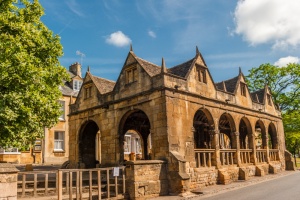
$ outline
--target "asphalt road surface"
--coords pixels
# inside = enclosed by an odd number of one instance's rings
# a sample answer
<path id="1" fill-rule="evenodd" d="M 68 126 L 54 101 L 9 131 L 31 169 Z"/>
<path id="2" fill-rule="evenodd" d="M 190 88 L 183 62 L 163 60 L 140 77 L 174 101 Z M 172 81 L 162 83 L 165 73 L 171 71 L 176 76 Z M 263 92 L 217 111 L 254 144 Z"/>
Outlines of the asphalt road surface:
<path id="1" fill-rule="evenodd" d="M 281 177 L 276 179 L 263 182 L 253 185 L 238 189 L 219 194 L 209 197 L 203 196 L 195 199 L 204 200 L 202 199 L 209 200 L 300 200 L 300 172 Z"/>

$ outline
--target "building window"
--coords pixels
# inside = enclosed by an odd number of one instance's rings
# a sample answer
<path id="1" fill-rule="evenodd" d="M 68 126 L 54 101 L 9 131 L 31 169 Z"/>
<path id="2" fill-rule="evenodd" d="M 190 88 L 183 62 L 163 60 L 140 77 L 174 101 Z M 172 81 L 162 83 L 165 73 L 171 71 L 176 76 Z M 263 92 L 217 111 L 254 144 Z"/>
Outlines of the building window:
<path id="1" fill-rule="evenodd" d="M 240 83 L 241 93 L 242 96 L 246 96 L 246 84 L 242 83 Z"/>
<path id="2" fill-rule="evenodd" d="M 85 99 L 90 98 L 92 95 L 92 87 L 90 86 L 88 87 L 86 87 L 85 90 Z"/>
<path id="3" fill-rule="evenodd" d="M 200 82 L 207 83 L 206 72 L 207 71 L 203 68 L 198 67 L 196 70 L 197 80 Z"/>
<path id="4" fill-rule="evenodd" d="M 59 101 L 59 102 L 61 105 L 60 109 L 61 115 L 59 116 L 59 120 L 65 120 L 65 101 Z"/>
<path id="5" fill-rule="evenodd" d="M 271 95 L 269 94 L 267 94 L 267 98 L 268 104 L 269 105 L 271 106 L 272 104 Z"/>
<path id="6" fill-rule="evenodd" d="M 64 151 L 64 135 L 65 135 L 63 131 L 55 131 L 54 140 L 54 151 Z"/>
<path id="7" fill-rule="evenodd" d="M 78 91 L 80 90 L 82 83 L 82 81 L 78 80 L 73 80 L 73 90 Z"/>
<path id="8" fill-rule="evenodd" d="M 127 84 L 130 83 L 137 81 L 138 78 L 137 67 L 134 67 L 126 70 L 126 82 Z"/>

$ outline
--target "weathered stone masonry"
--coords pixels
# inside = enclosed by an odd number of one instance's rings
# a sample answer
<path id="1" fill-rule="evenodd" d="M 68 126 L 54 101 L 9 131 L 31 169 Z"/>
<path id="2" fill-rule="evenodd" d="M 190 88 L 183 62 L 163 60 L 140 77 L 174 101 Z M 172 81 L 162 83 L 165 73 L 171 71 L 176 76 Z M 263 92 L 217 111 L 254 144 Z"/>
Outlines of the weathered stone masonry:
<path id="1" fill-rule="evenodd" d="M 219 183 L 226 184 L 238 179 L 246 179 L 251 176 L 261 175 L 285 169 L 285 155 L 284 132 L 280 112 L 272 100 L 268 86 L 251 94 L 246 84 L 244 76 L 240 70 L 238 77 L 215 84 L 204 60 L 197 48 L 195 57 L 186 62 L 168 69 L 166 67 L 163 60 L 160 67 L 136 56 L 131 49 L 116 82 L 93 76 L 88 70 L 76 101 L 70 108 L 70 166 L 76 168 L 80 167 L 111 166 L 122 165 L 126 163 L 124 159 L 125 135 L 128 131 L 133 131 L 139 134 L 141 142 L 141 152 L 139 164 L 146 160 L 161 160 L 165 161 L 168 184 L 168 193 L 181 193 L 197 187 Z M 144 191 L 131 194 L 139 197 L 165 194 L 165 179 L 163 179 L 164 186 L 161 192 Z"/>

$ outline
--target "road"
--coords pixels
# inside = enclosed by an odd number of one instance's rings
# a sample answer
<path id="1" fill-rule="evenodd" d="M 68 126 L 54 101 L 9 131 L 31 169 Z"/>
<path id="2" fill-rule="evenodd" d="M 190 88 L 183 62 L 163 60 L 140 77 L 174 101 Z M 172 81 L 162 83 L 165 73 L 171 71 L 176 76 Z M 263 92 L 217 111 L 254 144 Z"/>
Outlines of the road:
<path id="1" fill-rule="evenodd" d="M 234 190 L 219 194 L 209 197 L 202 196 L 202 197 L 193 198 L 193 199 L 202 200 L 260 200 L 258 199 L 267 200 L 300 200 L 300 172 L 281 177 L 276 179 L 263 182 L 253 185 Z"/>

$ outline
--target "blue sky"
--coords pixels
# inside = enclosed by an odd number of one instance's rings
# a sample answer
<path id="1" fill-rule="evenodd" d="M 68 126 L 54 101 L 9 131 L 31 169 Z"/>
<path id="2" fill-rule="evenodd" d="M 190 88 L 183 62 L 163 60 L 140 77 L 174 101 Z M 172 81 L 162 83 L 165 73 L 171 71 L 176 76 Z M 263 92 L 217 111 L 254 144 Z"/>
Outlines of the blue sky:
<path id="1" fill-rule="evenodd" d="M 39 0 L 45 10 L 45 14 L 42 19 L 46 26 L 61 37 L 61 42 L 63 46 L 64 55 L 60 60 L 62 65 L 66 67 L 75 62 L 82 62 L 82 70 L 84 75 L 89 65 L 93 75 L 116 81 L 127 55 L 131 44 L 136 55 L 160 66 L 162 57 L 164 57 L 167 68 L 177 65 L 194 57 L 197 45 L 209 68 L 215 82 L 217 82 L 231 78 L 238 74 L 238 68 L 241 67 L 244 74 L 247 74 L 249 69 L 256 67 L 263 63 L 275 64 L 281 67 L 289 62 L 299 63 L 300 53 L 299 49 L 300 43 L 300 11 L 300 1 L 292 0 L 179 0 L 89 0 L 85 1 L 73 0 Z"/>

